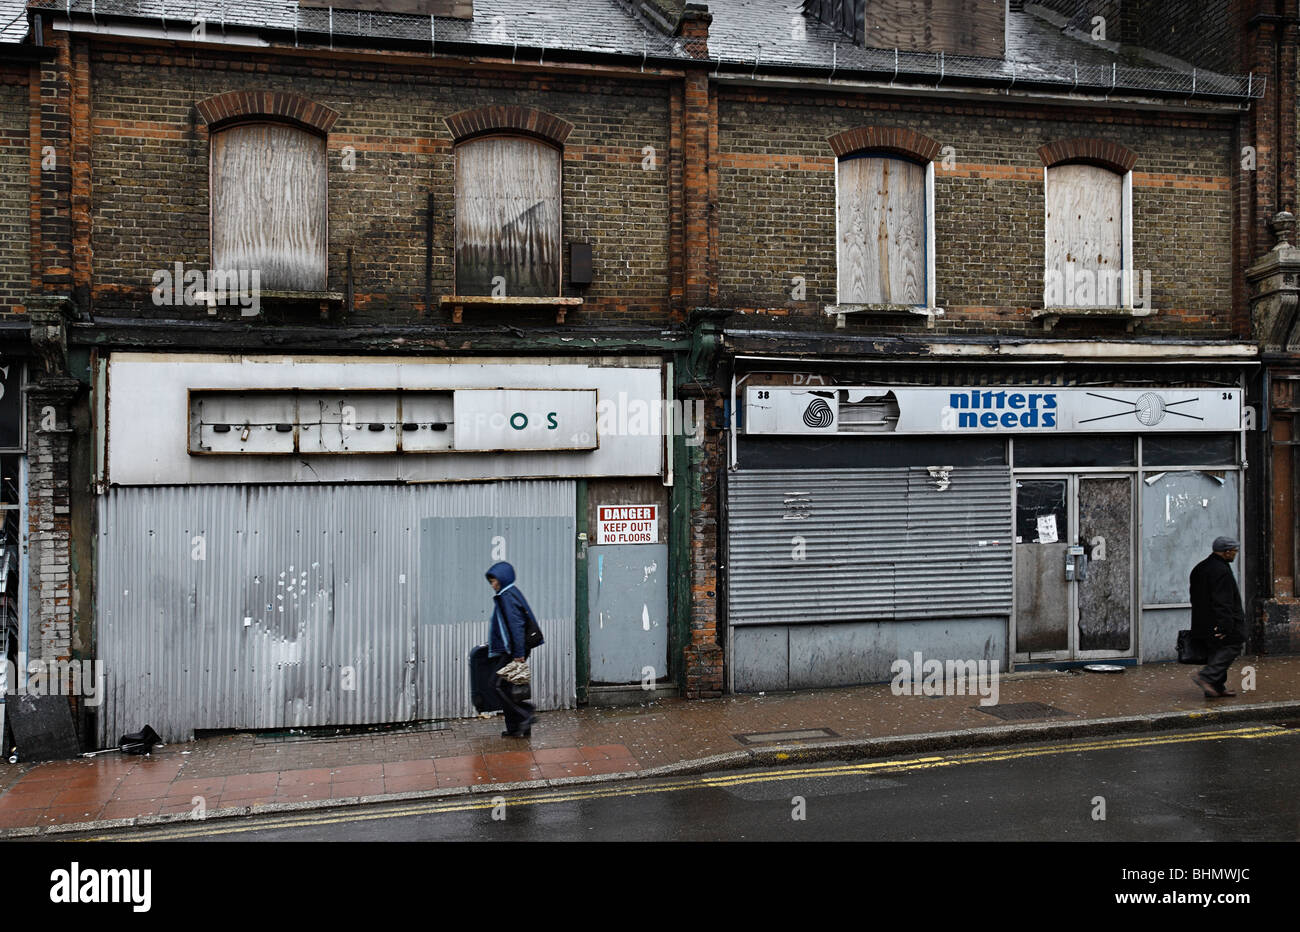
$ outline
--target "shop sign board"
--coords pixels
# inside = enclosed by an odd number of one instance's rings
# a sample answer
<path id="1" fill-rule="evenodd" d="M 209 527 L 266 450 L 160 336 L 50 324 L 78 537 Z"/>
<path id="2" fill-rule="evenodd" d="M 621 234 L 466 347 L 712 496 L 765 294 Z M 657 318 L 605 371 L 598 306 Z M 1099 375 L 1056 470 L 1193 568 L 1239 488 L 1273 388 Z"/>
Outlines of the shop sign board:
<path id="1" fill-rule="evenodd" d="M 592 450 L 598 446 L 596 416 L 597 393 L 595 389 L 548 390 L 503 389 L 499 390 L 459 390 L 455 392 L 454 427 L 455 451 L 559 450 Z"/>
<path id="2" fill-rule="evenodd" d="M 745 423 L 746 434 L 919 434 L 1086 433 L 1238 431 L 1242 423 L 1241 391 L 1229 388 L 1085 388 L 980 386 L 935 388 L 867 387 L 802 388 L 765 386 L 747 388 Z"/>

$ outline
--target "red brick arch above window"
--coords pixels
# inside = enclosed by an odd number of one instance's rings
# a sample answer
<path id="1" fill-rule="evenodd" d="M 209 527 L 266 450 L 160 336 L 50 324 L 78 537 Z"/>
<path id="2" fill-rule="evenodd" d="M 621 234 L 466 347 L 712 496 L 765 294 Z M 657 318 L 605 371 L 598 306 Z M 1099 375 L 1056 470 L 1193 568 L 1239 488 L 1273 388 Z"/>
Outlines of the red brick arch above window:
<path id="1" fill-rule="evenodd" d="M 460 142 L 479 135 L 502 132 L 527 134 L 542 138 L 561 147 L 572 130 L 574 125 L 551 114 L 531 108 L 513 105 L 494 105 L 459 112 L 445 118 L 445 122 L 455 141 Z"/>
<path id="2" fill-rule="evenodd" d="M 327 135 L 341 114 L 300 95 L 288 91 L 233 91 L 205 99 L 195 104 L 198 111 L 211 130 L 227 123 L 252 119 L 289 122 Z"/>
<path id="3" fill-rule="evenodd" d="M 1121 174 L 1131 171 L 1137 160 L 1137 154 L 1118 143 L 1096 138 L 1077 138 L 1053 142 L 1040 147 L 1038 151 L 1045 166 L 1049 167 L 1071 163 L 1089 163 L 1099 165 Z"/>
<path id="4" fill-rule="evenodd" d="M 828 141 L 835 155 L 841 157 L 865 150 L 881 151 L 893 153 L 922 162 L 932 161 L 941 152 L 941 146 L 937 141 L 907 128 L 892 127 L 866 126 L 848 130 L 829 137 Z"/>

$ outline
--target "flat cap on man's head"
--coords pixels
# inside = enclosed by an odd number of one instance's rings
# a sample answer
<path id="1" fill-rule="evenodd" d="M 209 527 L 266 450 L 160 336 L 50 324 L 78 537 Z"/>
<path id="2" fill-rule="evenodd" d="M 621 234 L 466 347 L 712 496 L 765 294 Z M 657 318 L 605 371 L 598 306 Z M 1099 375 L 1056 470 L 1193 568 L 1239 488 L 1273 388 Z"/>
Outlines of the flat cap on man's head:
<path id="1" fill-rule="evenodd" d="M 1212 548 L 1213 552 L 1225 552 L 1239 549 L 1239 542 L 1234 538 L 1226 536 L 1219 536 L 1213 541 Z"/>

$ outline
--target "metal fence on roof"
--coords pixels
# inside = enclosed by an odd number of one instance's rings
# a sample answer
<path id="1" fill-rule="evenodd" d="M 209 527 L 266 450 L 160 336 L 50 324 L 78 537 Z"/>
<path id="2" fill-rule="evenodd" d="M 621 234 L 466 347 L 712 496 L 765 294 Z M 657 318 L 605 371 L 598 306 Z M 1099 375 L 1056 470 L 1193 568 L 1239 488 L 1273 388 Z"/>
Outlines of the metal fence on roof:
<path id="1" fill-rule="evenodd" d="M 435 56 L 440 43 L 471 43 L 494 49 L 512 49 L 512 56 L 543 61 L 548 49 L 621 55 L 649 62 L 706 60 L 717 74 L 784 68 L 820 78 L 867 74 L 905 83 L 988 82 L 1009 90 L 1019 85 L 1047 86 L 1090 93 L 1143 93 L 1236 99 L 1263 98 L 1267 86 L 1263 76 L 1224 74 L 1194 68 L 1189 71 L 1060 60 L 1028 61 L 861 47 L 847 41 L 829 45 L 819 36 L 804 42 L 777 41 L 750 45 L 720 34 L 704 40 L 667 36 L 640 21 L 628 18 L 590 23 L 578 31 L 560 17 L 501 15 L 486 7 L 476 8 L 474 21 L 357 10 L 300 8 L 295 2 L 238 3 L 233 0 L 35 0 L 29 10 L 58 12 L 66 16 L 112 16 L 157 21 L 180 39 L 200 22 L 208 29 L 252 31 L 275 29 L 292 35 L 295 44 L 323 44 L 337 39 L 382 39 L 426 42 Z"/>

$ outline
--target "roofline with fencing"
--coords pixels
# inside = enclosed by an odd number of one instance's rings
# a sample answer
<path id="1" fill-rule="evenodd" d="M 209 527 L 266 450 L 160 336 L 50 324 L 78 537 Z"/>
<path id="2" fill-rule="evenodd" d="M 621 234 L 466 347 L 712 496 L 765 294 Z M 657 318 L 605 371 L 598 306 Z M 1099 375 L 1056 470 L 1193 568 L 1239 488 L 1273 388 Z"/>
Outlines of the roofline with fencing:
<path id="1" fill-rule="evenodd" d="M 1042 63 L 850 46 L 853 55 L 869 60 L 842 64 L 833 45 L 833 65 L 761 60 L 761 49 L 753 60 L 706 53 L 707 57 L 692 56 L 679 39 L 673 44 L 682 54 L 668 55 L 648 51 L 605 51 L 526 44 L 508 44 L 438 39 L 435 17 L 402 17 L 406 20 L 430 25 L 428 37 L 417 38 L 335 28 L 337 11 L 329 11 L 329 29 L 222 23 L 220 29 L 250 36 L 292 37 L 295 49 L 303 40 L 329 43 L 313 50 L 334 51 L 341 45 L 352 51 L 429 48 L 431 56 L 480 57 L 496 55 L 516 65 L 551 62 L 616 64 L 679 70 L 707 68 L 715 75 L 773 75 L 812 80 L 867 78 L 920 83 L 934 86 L 1050 90 L 1105 97 L 1118 93 L 1163 98 L 1247 101 L 1263 98 L 1268 87 L 1264 75 L 1228 75 L 1194 69 L 1190 72 L 1120 66 L 1087 65 L 1074 62 Z M 69 24 L 94 23 L 96 35 L 137 39 L 154 37 L 113 33 L 112 24 L 160 24 L 164 41 L 187 44 L 192 14 L 179 10 L 177 18 L 96 12 L 96 0 L 50 0 L 27 7 L 26 16 L 53 16 Z M 215 44 L 211 38 L 194 45 Z M 272 43 L 267 50 L 286 47 Z"/>

